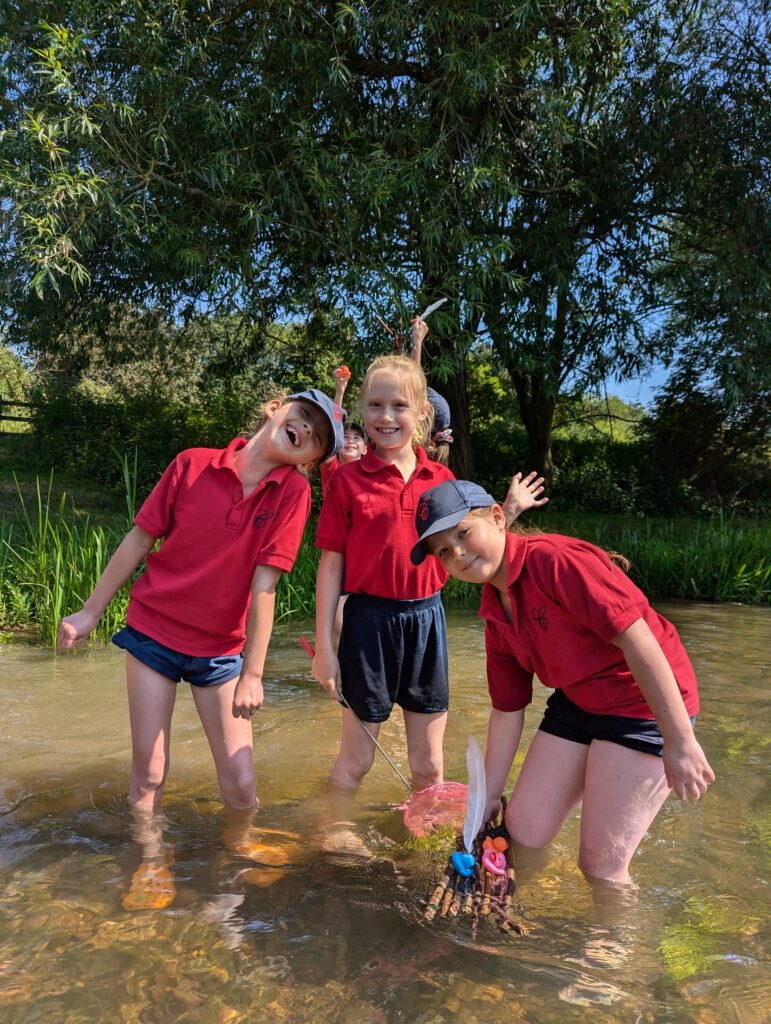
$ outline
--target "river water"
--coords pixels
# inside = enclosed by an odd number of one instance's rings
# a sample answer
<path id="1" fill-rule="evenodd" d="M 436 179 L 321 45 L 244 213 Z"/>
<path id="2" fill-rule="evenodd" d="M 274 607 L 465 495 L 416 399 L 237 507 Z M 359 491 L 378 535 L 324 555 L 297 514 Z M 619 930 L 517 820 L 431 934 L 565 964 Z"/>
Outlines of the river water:
<path id="1" fill-rule="evenodd" d="M 335 755 L 339 728 L 338 707 L 313 684 L 297 636 L 308 623 L 277 627 L 269 657 L 266 707 L 254 721 L 261 826 L 298 832 L 304 846 L 298 865 L 278 880 L 222 845 L 219 801 L 210 758 L 186 685 L 179 690 L 172 741 L 172 768 L 165 799 L 165 838 L 172 852 L 176 897 L 166 910 L 124 911 L 121 902 L 140 860 L 125 802 L 130 748 L 122 653 L 108 646 L 61 657 L 20 643 L 0 648 L 0 1020 L 8 1023 L 118 1021 L 127 1024 L 274 1022 L 501 1022 L 684 1022 L 760 1024 L 771 1014 L 769 943 L 771 804 L 768 788 L 770 611 L 756 608 L 679 604 L 660 607 L 677 625 L 698 671 L 703 702 L 697 731 L 718 781 L 696 805 L 668 801 L 632 862 L 640 895 L 625 907 L 599 904 L 576 868 L 577 816 L 570 820 L 551 849 L 545 869 L 517 891 L 515 910 L 531 931 L 512 937 L 483 922 L 474 938 L 467 920 L 422 922 L 423 903 L 448 849 L 414 848 L 398 810 L 405 789 L 380 755 L 361 791 L 357 826 L 375 857 L 367 862 L 323 853 L 315 836 L 324 781 Z M 446 742 L 446 777 L 465 782 L 465 749 L 469 733 L 484 741 L 487 712 L 482 625 L 471 612 L 451 612 L 449 618 L 453 700 Z M 406 745 L 398 713 L 381 732 L 383 745 L 406 773 Z M 548 691 L 540 687 L 525 730 L 529 740 Z"/>

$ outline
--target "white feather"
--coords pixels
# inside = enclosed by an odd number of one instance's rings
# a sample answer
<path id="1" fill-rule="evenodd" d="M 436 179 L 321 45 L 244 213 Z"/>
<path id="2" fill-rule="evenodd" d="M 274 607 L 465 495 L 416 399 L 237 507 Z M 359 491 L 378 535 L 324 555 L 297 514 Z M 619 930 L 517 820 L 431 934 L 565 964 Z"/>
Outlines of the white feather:
<path id="1" fill-rule="evenodd" d="M 442 298 L 427 307 L 420 316 L 423 320 L 424 319 L 433 312 L 446 302 L 448 301 L 447 298 Z"/>
<path id="2" fill-rule="evenodd" d="M 483 754 L 477 741 L 474 737 L 470 735 L 466 755 L 468 775 L 467 806 L 463 832 L 464 844 L 467 851 L 471 852 L 474 840 L 483 824 L 483 818 L 486 801 L 486 792 L 485 771 Z"/>

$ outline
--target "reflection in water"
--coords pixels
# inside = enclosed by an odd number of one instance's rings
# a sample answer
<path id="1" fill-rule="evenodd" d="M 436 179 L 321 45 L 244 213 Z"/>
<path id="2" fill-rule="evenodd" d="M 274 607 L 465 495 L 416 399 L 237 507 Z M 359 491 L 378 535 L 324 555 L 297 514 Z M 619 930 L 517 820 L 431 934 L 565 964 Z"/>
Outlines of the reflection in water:
<path id="1" fill-rule="evenodd" d="M 768 841 L 771 812 L 767 791 L 767 609 L 677 605 L 662 610 L 677 623 L 698 670 L 704 705 L 698 733 L 719 779 L 702 803 L 687 806 L 668 801 L 633 862 L 640 893 L 630 907 L 595 899 L 576 866 L 577 819 L 571 820 L 550 850 L 543 871 L 519 887 L 517 911 L 532 929 L 527 937 L 506 936 L 486 925 L 473 943 L 468 921 L 423 923 L 421 904 L 446 853 L 409 844 L 398 807 L 403 795 L 391 769 L 379 760 L 362 788 L 357 829 L 374 855 L 371 861 L 325 852 L 320 841 L 324 785 L 339 737 L 338 708 L 311 683 L 295 626 L 279 635 L 269 657 L 267 708 L 254 723 L 260 809 L 257 830 L 277 829 L 293 852 L 288 864 L 255 863 L 228 843 L 207 748 L 189 695 L 180 693 L 172 740 L 172 764 L 163 814 L 143 837 L 173 877 L 174 895 L 166 910 L 125 911 L 122 905 L 142 858 L 125 799 L 130 747 L 121 655 L 109 648 L 62 658 L 21 646 L 0 648 L 0 882 L 0 1019 L 7 1021 L 235 1022 L 241 1020 L 416 1021 L 578 1021 L 599 1013 L 605 1021 L 759 1022 L 766 1019 L 771 975 L 768 964 Z M 469 731 L 484 739 L 487 711 L 481 624 L 469 613 L 450 614 L 453 700 L 446 742 L 447 777 L 465 781 L 465 747 Z M 406 768 L 405 732 L 397 721 L 382 730 L 385 748 Z M 530 737 L 547 691 L 541 690 L 527 722 Z"/>

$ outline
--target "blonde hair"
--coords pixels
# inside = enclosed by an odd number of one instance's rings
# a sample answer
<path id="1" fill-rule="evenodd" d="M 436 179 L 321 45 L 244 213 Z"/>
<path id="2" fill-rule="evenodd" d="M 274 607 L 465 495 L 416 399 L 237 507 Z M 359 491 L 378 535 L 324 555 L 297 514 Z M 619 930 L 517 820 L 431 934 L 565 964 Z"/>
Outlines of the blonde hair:
<path id="1" fill-rule="evenodd" d="M 407 397 L 411 407 L 416 414 L 426 413 L 425 418 L 418 421 L 412 438 L 413 446 L 428 447 L 433 431 L 434 411 L 428 399 L 426 378 L 422 370 L 413 359 L 402 355 L 385 355 L 376 358 L 370 365 L 365 374 L 360 393 L 360 403 L 363 417 L 368 395 L 375 379 L 379 376 L 389 375 L 397 378 Z"/>
<path id="2" fill-rule="evenodd" d="M 535 527 L 525 527 L 518 524 L 516 520 L 507 526 L 507 531 L 519 536 L 532 536 L 543 535 L 545 532 Z M 600 548 L 611 560 L 617 563 L 627 574 L 631 568 L 631 562 L 623 554 L 603 548 Z M 492 506 L 470 509 L 468 514 L 473 517 L 486 518 L 490 518 L 491 514 Z"/>
<path id="3" fill-rule="evenodd" d="M 432 438 L 426 446 L 427 453 L 432 460 L 446 466 L 449 465 L 449 461 L 451 445 L 445 441 L 438 441 L 432 434 Z"/>

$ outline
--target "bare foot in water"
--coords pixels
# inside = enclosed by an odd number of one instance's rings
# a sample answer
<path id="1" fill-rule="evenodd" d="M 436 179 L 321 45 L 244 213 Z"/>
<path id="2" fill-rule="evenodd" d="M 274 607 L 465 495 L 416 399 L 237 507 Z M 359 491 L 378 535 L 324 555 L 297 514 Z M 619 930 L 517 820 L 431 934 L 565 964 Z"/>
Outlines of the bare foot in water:
<path id="1" fill-rule="evenodd" d="M 373 859 L 373 855 L 364 842 L 362 838 L 355 830 L 351 821 L 337 821 L 332 824 L 329 830 L 322 839 L 321 847 L 324 852 L 340 856 L 355 857 L 367 860 Z"/>
<path id="2" fill-rule="evenodd" d="M 177 894 L 172 869 L 173 857 L 169 849 L 164 859 L 143 862 L 133 874 L 129 891 L 123 895 L 121 902 L 124 909 L 129 911 L 146 910 L 160 910 L 170 906 Z"/>

